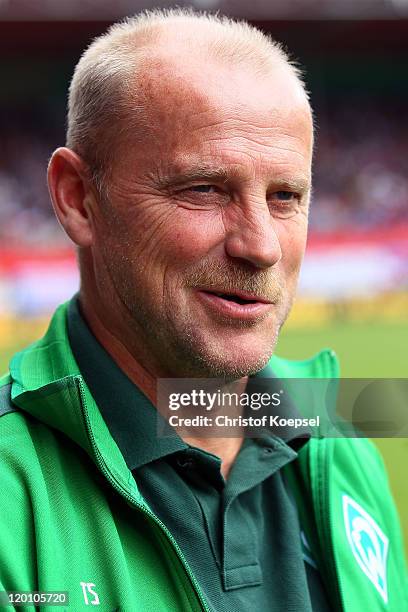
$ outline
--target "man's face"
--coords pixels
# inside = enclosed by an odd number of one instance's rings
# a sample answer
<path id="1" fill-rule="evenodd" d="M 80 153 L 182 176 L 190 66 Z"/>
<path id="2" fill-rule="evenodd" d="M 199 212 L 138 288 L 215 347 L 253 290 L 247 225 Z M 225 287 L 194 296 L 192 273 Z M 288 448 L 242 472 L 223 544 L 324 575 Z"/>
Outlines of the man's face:
<path id="1" fill-rule="evenodd" d="M 306 240 L 312 149 L 312 132 L 310 112 L 299 87 L 288 73 L 281 69 L 267 77 L 255 77 L 248 69 L 190 64 L 182 68 L 163 62 L 145 82 L 144 94 L 149 127 L 142 137 L 128 133 L 116 150 L 108 198 L 96 218 L 96 241 L 93 251 L 96 279 L 106 300 L 106 308 L 128 323 L 128 338 L 123 341 L 137 347 L 138 356 L 161 376 L 218 376 L 239 377 L 261 369 L 272 354 L 279 331 L 291 308 Z"/>

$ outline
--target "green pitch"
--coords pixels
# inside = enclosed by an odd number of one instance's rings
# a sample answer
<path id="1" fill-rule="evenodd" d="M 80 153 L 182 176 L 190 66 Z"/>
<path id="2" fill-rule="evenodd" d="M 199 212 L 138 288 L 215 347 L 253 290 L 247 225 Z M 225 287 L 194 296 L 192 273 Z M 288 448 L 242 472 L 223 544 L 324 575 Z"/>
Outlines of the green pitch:
<path id="1" fill-rule="evenodd" d="M 381 323 L 373 321 L 371 322 L 341 322 L 323 327 L 305 329 L 283 328 L 277 349 L 277 353 L 281 356 L 296 359 L 308 358 L 323 348 L 328 347 L 334 350 L 339 356 L 341 367 L 341 373 L 342 377 L 367 378 L 408 378 L 408 320 L 405 324 L 397 323 Z"/>
<path id="2" fill-rule="evenodd" d="M 408 324 L 382 323 L 373 321 L 366 323 L 341 322 L 324 327 L 304 329 L 287 328 L 282 330 L 277 352 L 281 356 L 296 359 L 307 358 L 326 346 L 334 349 L 340 358 L 342 376 L 347 377 L 373 378 L 378 377 L 397 377 L 408 378 Z M 407 545 L 408 541 L 408 489 L 406 473 L 408 462 L 408 439 L 376 439 L 376 443 L 381 450 L 388 469 L 391 487 L 398 506 Z M 18 341 L 2 345 L 0 337 L 0 372 L 6 372 L 9 357 L 26 343 L 19 333 Z M 30 330 L 30 341 L 42 331 Z"/>

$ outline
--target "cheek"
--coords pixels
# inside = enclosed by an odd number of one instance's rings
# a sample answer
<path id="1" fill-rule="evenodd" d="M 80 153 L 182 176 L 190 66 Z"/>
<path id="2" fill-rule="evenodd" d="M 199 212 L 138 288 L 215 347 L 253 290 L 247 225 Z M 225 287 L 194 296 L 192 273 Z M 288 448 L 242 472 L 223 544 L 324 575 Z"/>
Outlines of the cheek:
<path id="1" fill-rule="evenodd" d="M 282 253 L 282 265 L 288 278 L 291 277 L 297 277 L 303 258 L 306 246 L 307 232 L 307 223 L 302 219 L 300 222 L 292 223 L 281 227 L 279 233 L 279 237 Z"/>
<path id="2" fill-rule="evenodd" d="M 222 221 L 220 217 L 216 218 L 207 212 L 203 212 L 180 210 L 178 214 L 173 217 L 169 226 L 163 234 L 161 238 L 161 247 L 159 254 L 166 263 L 171 267 L 175 266 L 185 268 L 206 256 L 217 244 L 222 243 L 224 236 Z"/>

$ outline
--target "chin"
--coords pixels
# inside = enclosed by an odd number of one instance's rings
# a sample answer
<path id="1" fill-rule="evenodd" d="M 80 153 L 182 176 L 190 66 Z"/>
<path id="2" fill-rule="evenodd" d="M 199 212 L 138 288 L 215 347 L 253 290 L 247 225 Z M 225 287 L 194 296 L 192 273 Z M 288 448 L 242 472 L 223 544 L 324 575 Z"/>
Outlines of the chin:
<path id="1" fill-rule="evenodd" d="M 246 328 L 231 330 L 219 330 L 198 328 L 193 325 L 186 325 L 184 320 L 183 329 L 173 335 L 169 344 L 170 349 L 168 355 L 172 354 L 171 367 L 173 371 L 185 378 L 229 378 L 236 379 L 253 374 L 263 369 L 273 354 L 278 337 L 280 326 L 274 322 L 266 328 L 256 330 Z"/>
<path id="2" fill-rule="evenodd" d="M 193 355 L 190 352 L 189 370 L 196 373 L 188 375 L 191 377 L 224 378 L 235 379 L 254 374 L 264 368 L 273 354 L 274 345 L 269 345 L 264 351 L 256 350 L 246 350 L 242 347 L 230 347 L 226 350 L 219 349 L 215 350 L 208 347 L 207 350 L 203 347 Z"/>

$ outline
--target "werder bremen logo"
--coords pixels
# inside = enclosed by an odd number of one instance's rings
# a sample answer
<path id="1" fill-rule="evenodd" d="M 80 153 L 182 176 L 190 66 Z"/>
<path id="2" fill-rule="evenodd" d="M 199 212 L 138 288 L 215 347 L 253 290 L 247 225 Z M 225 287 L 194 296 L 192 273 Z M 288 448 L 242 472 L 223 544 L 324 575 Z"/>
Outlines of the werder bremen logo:
<path id="1" fill-rule="evenodd" d="M 389 540 L 374 520 L 357 502 L 347 495 L 343 493 L 343 509 L 346 532 L 351 549 L 356 560 L 361 569 L 374 586 L 383 599 L 386 604 L 388 600 L 386 568 Z"/>

